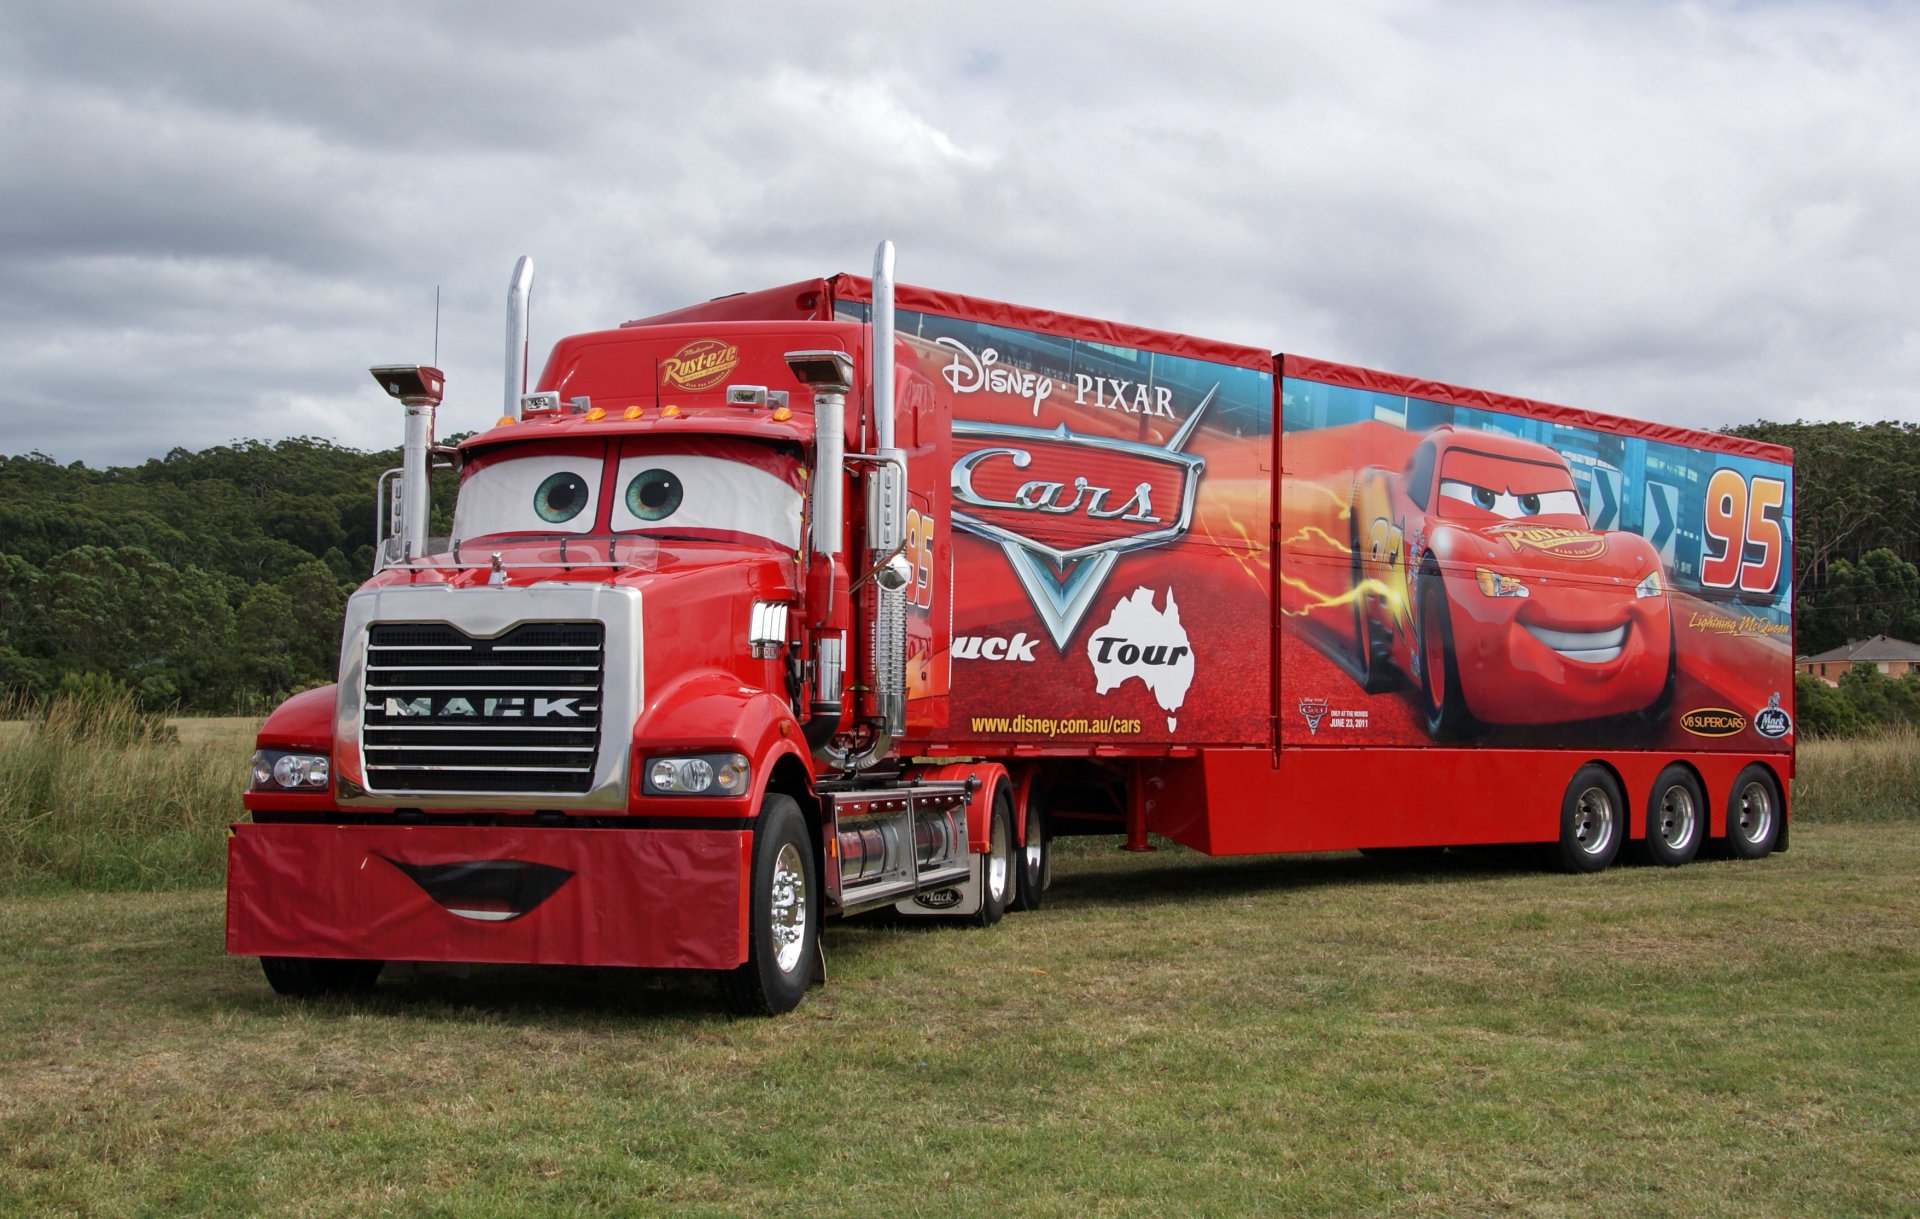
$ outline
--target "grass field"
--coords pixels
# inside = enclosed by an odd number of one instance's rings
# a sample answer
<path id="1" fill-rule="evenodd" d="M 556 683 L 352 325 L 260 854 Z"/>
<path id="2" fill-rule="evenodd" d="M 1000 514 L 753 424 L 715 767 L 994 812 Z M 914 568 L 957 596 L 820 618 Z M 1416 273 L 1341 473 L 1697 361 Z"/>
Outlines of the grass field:
<path id="1" fill-rule="evenodd" d="M 1792 851 L 1758 863 L 1702 862 L 1675 871 L 1623 866 L 1591 878 L 1542 873 L 1521 853 L 1453 853 L 1426 865 L 1327 857 L 1212 861 L 1176 848 L 1130 857 L 1095 839 L 1072 842 L 1046 908 L 985 932 L 879 923 L 828 924 L 829 985 L 779 1021 L 729 1020 L 704 979 L 604 971 L 479 969 L 466 976 L 392 970 L 370 999 L 302 1004 L 276 999 L 252 962 L 222 954 L 221 835 L 236 809 L 254 721 L 180 721 L 170 741 L 115 745 L 0 730 L 0 1215 L 283 1214 L 310 1215 L 759 1214 L 1811 1216 L 1920 1214 L 1920 746 L 1912 735 L 1802 746 Z"/>
<path id="2" fill-rule="evenodd" d="M 275 999 L 251 962 L 223 956 L 218 890 L 0 900 L 0 1211 L 9 1214 L 758 1214 L 1814 1216 L 1914 1214 L 1920 1192 L 1920 824 L 1806 824 L 1776 858 L 1570 877 L 1537 872 L 1510 856 L 1462 854 L 1417 867 L 1340 857 L 1221 862 L 1180 851 L 1071 853 L 1046 907 L 989 931 L 831 923 L 826 937 L 831 983 L 784 1020 L 728 1020 L 701 979 L 527 968 L 384 979 L 372 999 L 302 1004 Z"/>

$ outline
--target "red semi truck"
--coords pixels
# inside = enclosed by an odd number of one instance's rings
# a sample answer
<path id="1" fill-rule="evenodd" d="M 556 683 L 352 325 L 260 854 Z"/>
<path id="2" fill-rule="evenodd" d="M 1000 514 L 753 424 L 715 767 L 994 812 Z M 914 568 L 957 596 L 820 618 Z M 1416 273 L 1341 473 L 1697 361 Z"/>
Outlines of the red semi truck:
<path id="1" fill-rule="evenodd" d="M 614 965 L 714 971 L 740 1011 L 789 1010 L 815 977 L 821 920 L 883 907 L 986 924 L 1042 901 L 1053 835 L 1107 832 L 1143 849 L 1152 833 L 1214 855 L 1543 843 L 1570 871 L 1600 871 L 1625 850 L 1680 865 L 1709 843 L 1749 859 L 1786 847 L 1792 754 L 1791 452 L 1751 441 L 1637 422 L 1256 349 L 899 285 L 883 244 L 872 276 L 815 279 L 562 339 L 525 394 L 527 262 L 509 290 L 507 415 L 451 450 L 431 444 L 441 374 L 412 366 L 373 370 L 407 412 L 405 459 L 386 503 L 379 570 L 349 601 L 337 685 L 294 696 L 261 729 L 245 822 L 230 837 L 227 942 L 287 994 L 366 988 L 387 960 Z M 437 455 L 460 474 L 451 538 L 428 539 L 428 479 Z"/>

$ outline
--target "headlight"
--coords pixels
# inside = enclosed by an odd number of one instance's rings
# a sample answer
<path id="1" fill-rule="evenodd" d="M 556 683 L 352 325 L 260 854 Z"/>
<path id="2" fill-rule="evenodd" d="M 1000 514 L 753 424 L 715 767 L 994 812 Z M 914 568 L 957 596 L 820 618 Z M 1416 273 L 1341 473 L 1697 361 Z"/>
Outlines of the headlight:
<path id="1" fill-rule="evenodd" d="M 1481 592 L 1488 597 L 1497 598 L 1525 598 L 1530 596 L 1530 591 L 1519 579 L 1484 568 L 1475 568 L 1476 581 Z"/>
<path id="2" fill-rule="evenodd" d="M 1663 595 L 1664 590 L 1659 569 L 1657 568 L 1645 577 L 1634 589 L 1637 598 L 1649 598 Z"/>
<path id="3" fill-rule="evenodd" d="M 254 755 L 251 771 L 252 787 L 257 790 L 276 787 L 287 790 L 323 790 L 328 787 L 330 775 L 329 759 L 326 755 L 267 750 L 260 750 Z"/>
<path id="4" fill-rule="evenodd" d="M 646 765 L 644 790 L 649 794 L 736 796 L 745 794 L 749 790 L 750 769 L 748 759 L 740 754 L 712 754 L 687 757 L 665 757 L 653 759 Z"/>

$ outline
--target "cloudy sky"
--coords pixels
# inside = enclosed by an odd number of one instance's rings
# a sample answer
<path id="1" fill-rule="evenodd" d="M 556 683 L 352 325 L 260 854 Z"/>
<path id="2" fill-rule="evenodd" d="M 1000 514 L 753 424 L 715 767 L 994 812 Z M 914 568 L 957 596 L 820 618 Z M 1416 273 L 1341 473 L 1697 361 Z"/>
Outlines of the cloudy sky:
<path id="1" fill-rule="evenodd" d="M 364 368 L 433 358 L 435 287 L 442 293 L 439 359 L 450 377 L 442 433 L 483 427 L 500 412 L 505 286 L 516 255 L 535 256 L 535 367 L 555 338 L 724 293 L 869 266 L 875 241 L 894 239 L 903 280 L 1700 427 L 1756 419 L 1920 419 L 1920 4 L 1797 0 L 1691 3 L 1381 0 L 1326 3 L 714 4 L 69 0 L 10 6 L 0 43 L 0 450 L 105 466 L 248 437 L 323 436 L 366 449 L 398 443 L 400 419 Z"/>

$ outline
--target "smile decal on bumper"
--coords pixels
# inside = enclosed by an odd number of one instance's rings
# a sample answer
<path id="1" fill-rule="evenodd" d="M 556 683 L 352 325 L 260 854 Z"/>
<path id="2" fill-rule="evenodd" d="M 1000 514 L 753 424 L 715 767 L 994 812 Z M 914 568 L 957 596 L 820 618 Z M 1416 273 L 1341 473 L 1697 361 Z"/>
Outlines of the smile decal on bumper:
<path id="1" fill-rule="evenodd" d="M 530 913 L 574 876 L 570 870 L 518 860 L 483 860 L 434 865 L 413 865 L 384 856 L 379 856 L 413 881 L 438 904 L 459 917 L 480 922 L 506 922 Z"/>

